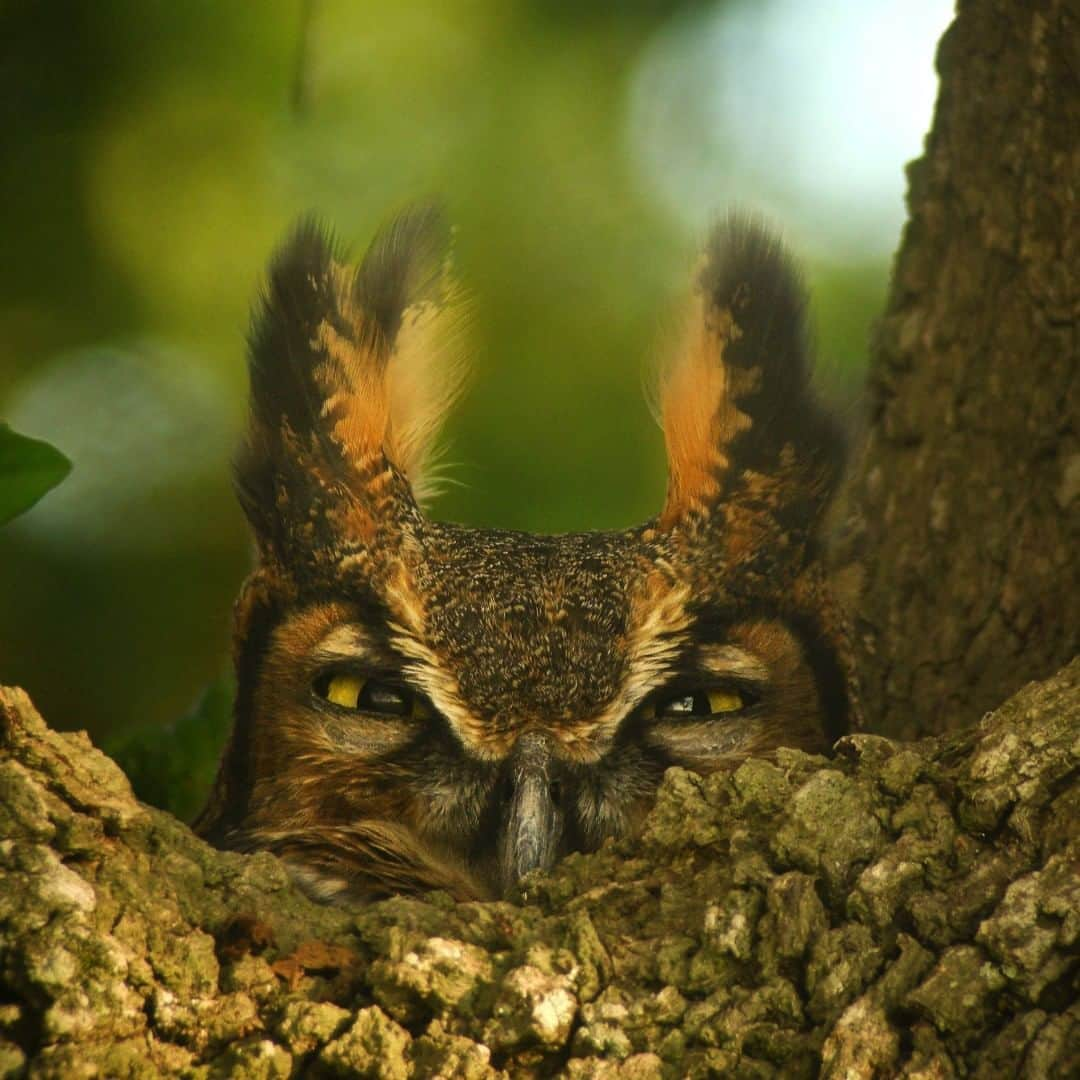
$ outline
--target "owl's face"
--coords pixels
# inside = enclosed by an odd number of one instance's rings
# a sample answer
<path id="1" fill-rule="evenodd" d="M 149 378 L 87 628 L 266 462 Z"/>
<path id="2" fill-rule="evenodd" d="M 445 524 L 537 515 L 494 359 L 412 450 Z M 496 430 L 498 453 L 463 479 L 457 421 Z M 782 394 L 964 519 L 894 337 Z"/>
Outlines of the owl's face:
<path id="1" fill-rule="evenodd" d="M 304 226 L 278 257 L 251 339 L 252 428 L 237 467 L 240 497 L 254 528 L 261 558 L 237 605 L 238 716 L 214 794 L 197 827 L 219 845 L 277 851 L 312 893 L 327 900 L 440 887 L 462 898 L 505 894 L 529 871 L 637 828 L 667 766 L 710 772 L 783 745 L 822 750 L 848 727 L 853 703 L 843 630 L 827 591 L 816 537 L 842 454 L 838 433 L 809 391 L 798 282 L 773 240 L 757 226 L 732 221 L 711 241 L 682 355 L 668 377 L 662 403 L 669 461 L 669 496 L 659 516 L 635 530 L 551 536 L 466 528 L 428 520 L 415 498 L 435 422 L 453 391 L 453 291 L 439 265 L 432 216 L 414 213 L 383 234 L 357 271 L 341 267 L 318 230 Z"/>

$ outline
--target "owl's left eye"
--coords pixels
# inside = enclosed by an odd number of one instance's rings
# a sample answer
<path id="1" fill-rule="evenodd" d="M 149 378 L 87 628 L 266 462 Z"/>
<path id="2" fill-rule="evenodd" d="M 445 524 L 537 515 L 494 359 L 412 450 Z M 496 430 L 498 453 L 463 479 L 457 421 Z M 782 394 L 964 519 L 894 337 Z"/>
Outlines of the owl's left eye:
<path id="1" fill-rule="evenodd" d="M 386 716 L 411 717 L 417 719 L 425 718 L 430 712 L 422 698 L 403 686 L 347 672 L 339 672 L 323 676 L 314 683 L 315 692 L 327 701 L 346 709 Z"/>
<path id="2" fill-rule="evenodd" d="M 692 692 L 681 692 L 666 698 L 657 699 L 645 712 L 650 719 L 680 719 L 701 718 L 738 712 L 749 704 L 748 698 L 738 690 L 727 688 L 716 688 Z"/>

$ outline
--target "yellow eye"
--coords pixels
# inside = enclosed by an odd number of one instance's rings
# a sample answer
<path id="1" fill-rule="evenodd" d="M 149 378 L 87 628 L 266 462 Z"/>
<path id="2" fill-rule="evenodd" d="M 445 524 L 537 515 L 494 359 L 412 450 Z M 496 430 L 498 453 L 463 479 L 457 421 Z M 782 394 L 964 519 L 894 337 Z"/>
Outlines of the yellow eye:
<path id="1" fill-rule="evenodd" d="M 644 714 L 647 719 L 701 719 L 740 711 L 748 705 L 747 699 L 739 691 L 730 689 L 713 689 L 706 691 L 680 693 L 646 706 Z"/>
<path id="2" fill-rule="evenodd" d="M 366 680 L 358 676 L 347 674 L 339 674 L 331 677 L 327 683 L 324 695 L 328 701 L 346 708 L 353 709 L 358 708 L 360 695 L 363 689 Z"/>
<path id="3" fill-rule="evenodd" d="M 415 719 L 428 719 L 432 714 L 424 699 L 404 687 L 346 672 L 342 672 L 323 677 L 315 683 L 315 691 L 329 702 L 346 709 L 386 716 L 409 717 Z"/>
<path id="4" fill-rule="evenodd" d="M 707 696 L 711 715 L 719 714 L 737 711 L 743 708 L 745 704 L 743 697 L 737 691 L 727 690 L 709 690 Z"/>

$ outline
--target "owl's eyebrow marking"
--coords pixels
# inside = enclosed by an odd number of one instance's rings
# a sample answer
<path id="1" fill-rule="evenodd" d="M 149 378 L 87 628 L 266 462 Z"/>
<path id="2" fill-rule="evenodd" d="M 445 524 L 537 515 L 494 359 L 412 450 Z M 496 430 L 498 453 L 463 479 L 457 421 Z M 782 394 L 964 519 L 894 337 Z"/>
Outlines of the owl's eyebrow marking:
<path id="1" fill-rule="evenodd" d="M 336 627 L 315 644 L 311 652 L 312 658 L 321 662 L 332 662 L 336 660 L 346 659 L 377 660 L 379 654 L 371 637 L 363 632 L 361 627 L 355 624 L 344 624 Z"/>
<path id="2" fill-rule="evenodd" d="M 720 676 L 727 676 L 750 682 L 765 683 L 770 679 L 769 669 L 759 657 L 747 650 L 733 645 L 714 646 L 706 645 L 699 649 L 699 664 L 708 673 Z"/>

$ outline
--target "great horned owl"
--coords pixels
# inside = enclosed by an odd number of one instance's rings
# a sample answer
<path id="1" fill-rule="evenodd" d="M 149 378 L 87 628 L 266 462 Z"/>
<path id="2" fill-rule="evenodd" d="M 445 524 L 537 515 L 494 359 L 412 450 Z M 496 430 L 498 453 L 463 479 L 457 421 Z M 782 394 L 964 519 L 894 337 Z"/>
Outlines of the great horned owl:
<path id="1" fill-rule="evenodd" d="M 273 261 L 250 335 L 250 429 L 236 465 L 237 491 L 257 541 L 258 562 L 236 602 L 235 651 L 238 688 L 234 727 L 198 831 L 219 847 L 274 850 L 313 896 L 329 901 L 439 888 L 465 899 L 507 894 L 525 873 L 638 828 L 669 765 L 710 773 L 782 745 L 821 750 L 847 730 L 856 705 L 844 626 L 829 596 L 821 546 L 822 521 L 845 456 L 842 434 L 811 388 L 801 283 L 778 241 L 759 223 L 733 217 L 716 229 L 706 247 L 682 344 L 663 381 L 659 402 L 668 458 L 667 499 L 655 519 L 625 531 L 544 536 L 434 522 L 419 508 L 432 441 L 459 384 L 457 291 L 447 275 L 437 214 L 413 210 L 381 232 L 358 267 L 344 266 L 328 236 L 315 223 L 302 224 Z"/>

